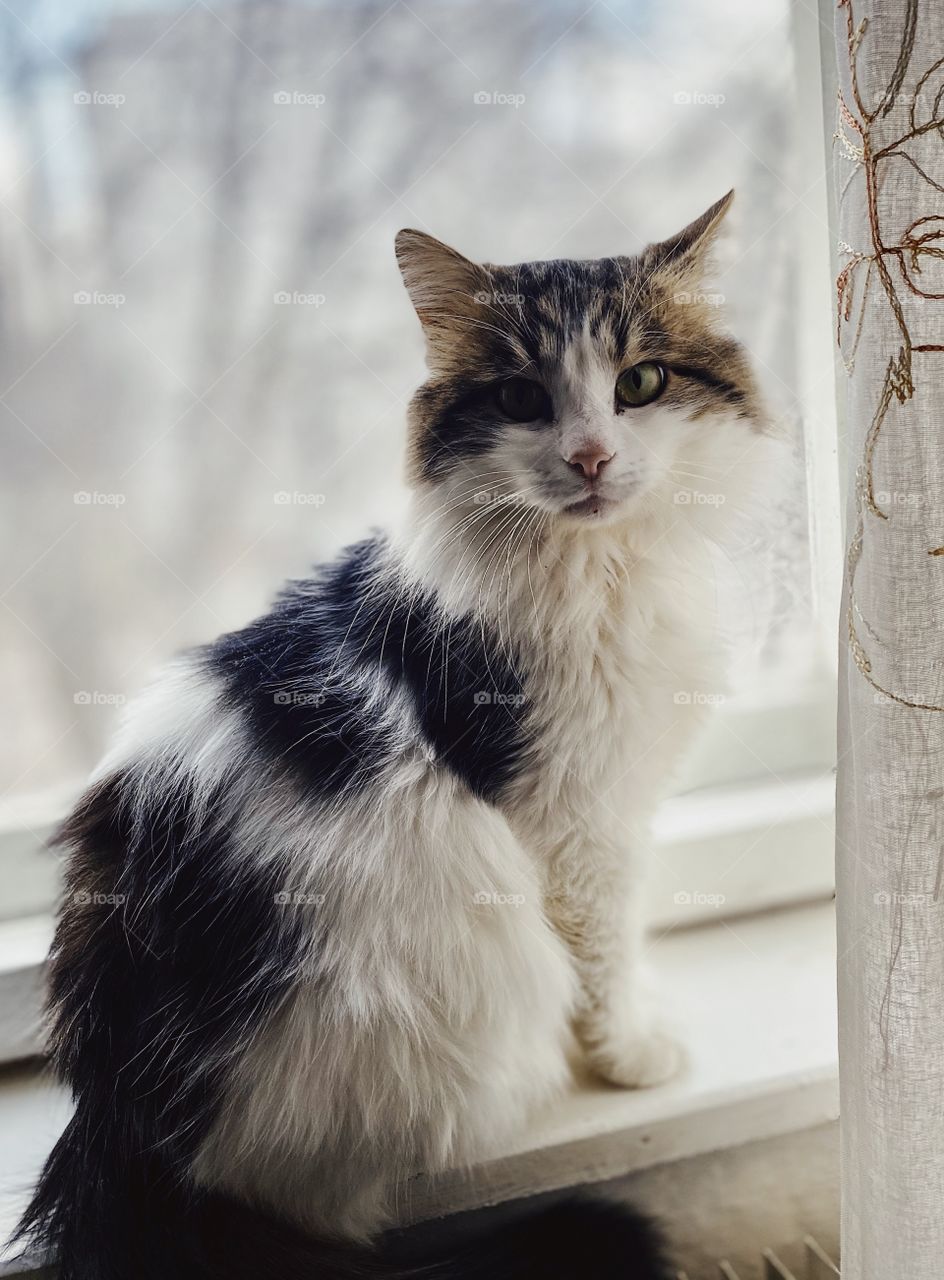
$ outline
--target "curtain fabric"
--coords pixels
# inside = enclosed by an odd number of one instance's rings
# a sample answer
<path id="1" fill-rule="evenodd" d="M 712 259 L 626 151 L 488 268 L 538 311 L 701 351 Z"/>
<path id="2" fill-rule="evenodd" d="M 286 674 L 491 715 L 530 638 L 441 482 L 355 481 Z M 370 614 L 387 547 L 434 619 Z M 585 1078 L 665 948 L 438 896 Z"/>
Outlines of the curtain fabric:
<path id="1" fill-rule="evenodd" d="M 844 370 L 846 472 L 849 486 L 841 655 L 837 847 L 843 1227 L 842 1280 L 940 1280 L 944 1272 L 944 917 L 941 880 L 944 843 L 944 4 L 939 0 L 843 0 L 835 8 L 838 95 L 834 149 L 838 220 L 837 338 Z"/>

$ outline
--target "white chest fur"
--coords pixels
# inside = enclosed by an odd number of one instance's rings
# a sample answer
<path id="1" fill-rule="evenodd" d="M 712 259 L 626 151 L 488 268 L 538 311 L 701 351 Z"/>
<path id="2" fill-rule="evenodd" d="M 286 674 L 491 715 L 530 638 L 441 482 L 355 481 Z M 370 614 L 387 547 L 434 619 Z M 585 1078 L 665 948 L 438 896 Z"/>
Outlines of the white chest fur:
<path id="1" fill-rule="evenodd" d="M 723 656 L 717 637 L 711 574 L 704 560 L 681 559 L 667 546 L 662 555 L 633 560 L 631 551 L 615 536 L 605 548 L 596 547 L 594 558 L 562 557 L 546 567 L 538 590 L 518 600 L 516 624 L 524 633 L 526 705 L 523 709 L 533 744 L 528 769 L 515 792 L 512 809 L 528 814 L 527 822 L 543 821 L 541 814 L 569 812 L 583 821 L 605 822 L 607 811 L 646 819 L 671 767 L 711 699 L 722 687 Z"/>

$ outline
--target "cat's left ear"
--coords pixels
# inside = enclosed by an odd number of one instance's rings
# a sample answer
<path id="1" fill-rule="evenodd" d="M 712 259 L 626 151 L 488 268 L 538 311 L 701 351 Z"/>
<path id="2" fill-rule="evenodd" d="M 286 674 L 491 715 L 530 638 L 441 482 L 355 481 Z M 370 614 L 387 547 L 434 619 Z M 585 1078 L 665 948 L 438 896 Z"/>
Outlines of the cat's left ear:
<path id="1" fill-rule="evenodd" d="M 398 231 L 395 241 L 396 256 L 406 288 L 425 334 L 429 362 L 434 365 L 448 362 L 449 356 L 459 342 L 468 343 L 481 319 L 482 301 L 489 287 L 489 276 L 485 269 L 427 233 L 411 229 Z"/>
<path id="2" fill-rule="evenodd" d="M 733 201 L 734 193 L 733 188 L 675 236 L 649 246 L 647 253 L 653 257 L 658 268 L 667 268 L 678 274 L 696 274 L 703 270 L 710 250 L 715 241 L 722 222 Z"/>

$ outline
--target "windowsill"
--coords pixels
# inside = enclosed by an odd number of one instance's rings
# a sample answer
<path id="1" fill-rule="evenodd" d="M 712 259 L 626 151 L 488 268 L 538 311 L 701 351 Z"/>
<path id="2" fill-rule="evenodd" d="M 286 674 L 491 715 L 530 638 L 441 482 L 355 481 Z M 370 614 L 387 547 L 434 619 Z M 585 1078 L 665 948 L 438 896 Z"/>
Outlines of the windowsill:
<path id="1" fill-rule="evenodd" d="M 670 931 L 652 942 L 651 956 L 665 992 L 665 1019 L 680 1030 L 689 1052 L 689 1066 L 676 1081 L 656 1089 L 630 1093 L 585 1080 L 580 1082 L 501 1156 L 470 1171 L 414 1180 L 405 1197 L 404 1220 L 417 1220 L 582 1183 L 599 1181 L 670 1161 L 812 1127 L 838 1115 L 834 962 L 834 915 L 831 902 Z M 0 1173 L 0 1236 L 7 1237 L 40 1164 L 69 1113 L 64 1092 L 35 1070 L 22 1068 L 0 1077 L 0 1128 L 5 1166 Z"/>
<path id="2" fill-rule="evenodd" d="M 12 1063 L 39 1053 L 41 1042 L 41 1017 L 44 963 L 53 937 L 54 923 L 51 915 L 38 915 L 17 920 L 0 922 L 0 1064 Z"/>

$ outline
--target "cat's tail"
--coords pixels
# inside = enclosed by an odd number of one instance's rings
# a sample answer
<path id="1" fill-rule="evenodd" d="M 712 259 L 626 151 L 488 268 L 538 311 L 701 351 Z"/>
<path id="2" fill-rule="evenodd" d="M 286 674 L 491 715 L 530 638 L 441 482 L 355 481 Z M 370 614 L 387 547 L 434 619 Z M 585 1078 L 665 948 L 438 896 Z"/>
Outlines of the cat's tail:
<path id="1" fill-rule="evenodd" d="M 213 1273 L 213 1280 L 273 1280 L 401 1280 L 670 1280 L 678 1273 L 670 1267 L 660 1231 L 653 1221 L 627 1206 L 576 1196 L 536 1210 L 526 1210 L 495 1230 L 475 1230 L 445 1247 L 416 1246 L 409 1234 L 387 1237 L 375 1248 L 313 1242 L 269 1220 L 247 1228 L 254 1239 L 254 1255 L 247 1268 L 245 1249 L 228 1237 L 222 1271 Z M 226 1223 L 234 1205 L 215 1206 L 220 1213 L 217 1229 L 227 1235 Z"/>
<path id="2" fill-rule="evenodd" d="M 375 1247 L 312 1239 L 295 1226 L 217 1193 L 197 1196 L 150 1172 L 128 1170 L 122 1186 L 56 1182 L 70 1149 L 65 1144 L 54 1152 L 33 1202 L 19 1230 L 18 1239 L 38 1253 L 42 1261 L 56 1263 L 59 1280 L 618 1280 L 668 1280 L 676 1274 L 669 1266 L 660 1232 L 650 1219 L 622 1205 L 576 1197 L 522 1213 L 495 1229 L 451 1231 L 449 1245 L 415 1244 L 416 1233 L 390 1233 Z"/>

